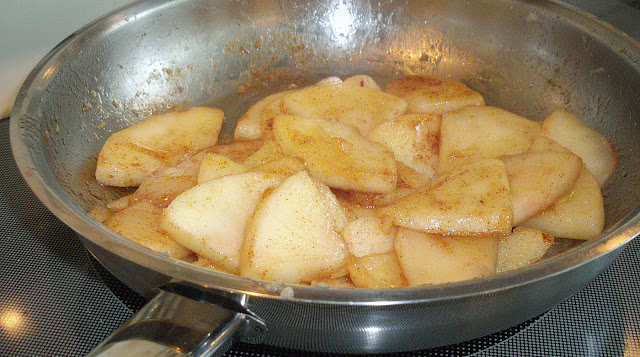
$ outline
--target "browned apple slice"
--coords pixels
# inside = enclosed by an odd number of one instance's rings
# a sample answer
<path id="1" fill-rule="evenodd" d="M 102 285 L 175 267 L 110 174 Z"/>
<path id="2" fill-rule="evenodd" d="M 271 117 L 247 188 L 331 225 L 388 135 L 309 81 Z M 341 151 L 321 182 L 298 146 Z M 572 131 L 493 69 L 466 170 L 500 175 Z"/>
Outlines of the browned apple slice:
<path id="1" fill-rule="evenodd" d="M 246 159 L 243 163 L 245 165 L 249 168 L 251 168 L 262 165 L 266 163 L 280 159 L 285 157 L 280 147 L 275 141 L 271 140 L 267 140 L 261 147 Z"/>
<path id="2" fill-rule="evenodd" d="M 244 163 L 244 161 L 258 150 L 264 145 L 264 140 L 237 140 L 229 143 L 221 144 L 222 143 L 217 144 L 209 149 L 209 152 L 216 153 L 223 155 L 238 163 Z"/>
<path id="3" fill-rule="evenodd" d="M 396 166 L 394 156 L 384 145 L 367 140 L 354 127 L 340 122 L 289 115 L 278 116 L 274 121 L 274 139 L 281 148 L 285 155 L 301 158 L 305 162 L 306 168 L 313 177 L 331 187 L 369 192 L 387 192 L 393 190 L 396 185 Z"/>
<path id="4" fill-rule="evenodd" d="M 298 90 L 282 97 L 281 109 L 283 113 L 321 119 L 338 121 L 356 127 L 364 137 L 378 125 L 383 122 L 394 118 L 405 113 L 406 109 L 406 102 L 399 98 L 376 89 L 345 85 L 315 85 Z"/>
<path id="5" fill-rule="evenodd" d="M 522 226 L 540 229 L 556 237 L 590 240 L 600 235 L 604 226 L 605 215 L 602 195 L 598 181 L 589 170 L 584 167 L 574 186 L 562 197 L 549 208 L 537 215 L 523 222 Z"/>
<path id="6" fill-rule="evenodd" d="M 175 197 L 190 188 L 198 184 L 199 174 L 202 167 L 202 161 L 209 155 L 221 155 L 235 162 L 242 162 L 262 145 L 262 141 L 253 140 L 251 141 L 236 141 L 230 144 L 217 145 L 208 147 L 193 155 L 187 158 L 175 166 L 161 168 L 156 170 L 152 173 L 143 179 L 140 185 L 133 194 L 122 197 L 109 203 L 108 208 L 114 211 L 118 211 L 138 202 L 145 201 L 149 202 L 158 207 L 164 208 L 168 206 Z"/>
<path id="7" fill-rule="evenodd" d="M 498 238 L 498 257 L 497 261 L 496 272 L 502 272 L 527 266 L 537 262 L 541 259 L 554 242 L 554 237 L 540 230 L 522 227 L 516 227 L 512 234 Z"/>
<path id="8" fill-rule="evenodd" d="M 131 240 L 154 251 L 166 254 L 177 259 L 182 259 L 192 253 L 191 251 L 180 244 L 171 237 L 165 232 L 160 229 L 160 221 L 162 209 L 155 206 L 147 202 L 141 202 L 130 206 L 112 215 L 104 221 L 106 226 L 119 233 Z"/>
<path id="9" fill-rule="evenodd" d="M 404 164 L 429 178 L 435 174 L 438 157 L 440 133 L 440 126 L 441 116 L 432 114 L 408 114 L 383 123 L 378 126 L 369 134 L 368 139 L 378 142 L 386 146 L 394 153 L 396 160 Z"/>
<path id="10" fill-rule="evenodd" d="M 280 175 L 252 172 L 224 176 L 198 185 L 184 192 L 174 199 L 168 207 L 163 212 L 161 223 L 161 228 L 170 234 L 173 239 L 231 272 L 238 273 L 240 251 L 243 244 L 248 220 L 253 214 L 265 191 L 278 185 L 283 179 Z"/>
<path id="11" fill-rule="evenodd" d="M 571 153 L 571 150 L 570 150 L 553 140 L 543 135 L 539 135 L 534 141 L 529 151 L 533 152 L 550 151 L 566 153 Z"/>
<path id="12" fill-rule="evenodd" d="M 398 187 L 392 191 L 381 193 L 373 193 L 356 191 L 342 190 L 335 189 L 334 191 L 339 200 L 346 205 L 358 205 L 369 208 L 385 206 L 401 197 L 405 196 L 415 190 L 413 188 L 405 187 Z"/>
<path id="13" fill-rule="evenodd" d="M 314 182 L 304 170 L 287 179 L 264 198 L 250 221 L 242 251 L 240 275 L 248 277 L 286 283 L 301 283 L 330 278 L 332 274 L 343 268 L 346 262 L 347 250 L 339 232 L 345 227 L 346 219 L 336 199 L 325 186 L 321 189 L 319 184 Z"/>
<path id="14" fill-rule="evenodd" d="M 487 159 L 456 168 L 436 179 L 432 183 L 401 198 L 380 209 L 380 215 L 391 220 L 396 225 L 420 231 L 439 234 L 470 236 L 483 236 L 510 233 L 512 228 L 512 206 L 510 198 L 507 174 L 502 161 L 497 159 Z"/>
<path id="15" fill-rule="evenodd" d="M 122 187 L 138 186 L 144 178 L 159 168 L 174 166 L 188 156 L 216 143 L 224 117 L 223 113 L 220 109 L 201 107 L 195 107 L 185 111 L 176 111 L 154 116 L 127 128 L 112 134 L 107 140 L 99 153 L 96 170 L 96 179 L 103 184 Z"/>
<path id="16" fill-rule="evenodd" d="M 410 286 L 433 284 L 461 281 L 488 276 L 495 273 L 498 253 L 498 237 L 476 237 L 444 236 L 426 233 L 404 228 L 399 228 L 394 245 L 401 267 Z"/>
<path id="17" fill-rule="evenodd" d="M 305 170 L 304 162 L 298 158 L 285 156 L 279 159 L 265 163 L 265 164 L 257 166 L 251 169 L 251 171 L 272 173 L 281 175 L 290 176 L 300 171 Z"/>
<path id="18" fill-rule="evenodd" d="M 401 287 L 407 285 L 403 272 L 395 252 L 391 252 L 383 254 L 377 254 L 354 258 L 351 258 L 347 264 L 349 275 L 355 286 L 359 288 L 366 288 L 375 289 Z"/>
<path id="19" fill-rule="evenodd" d="M 101 205 L 98 204 L 93 206 L 88 210 L 88 214 L 94 219 L 102 223 L 103 223 L 111 216 L 116 212 L 111 210 L 105 206 Z"/>
<path id="20" fill-rule="evenodd" d="M 428 113 L 441 114 L 448 111 L 456 110 L 469 105 L 484 105 L 484 100 L 482 96 L 459 81 L 438 77 L 422 75 L 410 75 L 390 82 L 385 91 L 402 98 L 407 101 L 409 111 L 413 113 Z"/>
<path id="21" fill-rule="evenodd" d="M 582 162 L 580 158 L 572 153 L 548 152 L 532 152 L 502 157 L 508 176 L 513 206 L 513 225 L 516 226 L 547 209 L 571 189 L 580 175 L 582 167 Z"/>
<path id="22" fill-rule="evenodd" d="M 215 153 L 209 153 L 202 160 L 198 173 L 198 184 L 224 176 L 246 172 L 248 169 L 245 165 L 238 163 L 223 155 Z"/>
<path id="23" fill-rule="evenodd" d="M 393 241 L 396 231 L 392 229 L 387 231 L 379 217 L 374 216 L 358 218 L 348 223 L 342 233 L 344 239 L 350 253 L 356 257 L 361 257 L 374 254 L 382 254 L 387 253 L 393 249 Z"/>
<path id="24" fill-rule="evenodd" d="M 271 134 L 271 126 L 274 118 L 282 113 L 280 109 L 281 98 L 291 91 L 284 91 L 272 94 L 260 100 L 251 106 L 238 120 L 234 133 L 235 140 L 249 140 L 270 138 Z"/>
<path id="25" fill-rule="evenodd" d="M 400 162 L 396 162 L 397 174 L 397 188 L 418 188 L 427 185 L 430 181 L 431 176 L 427 176 Z"/>
<path id="26" fill-rule="evenodd" d="M 357 75 L 346 78 L 343 82 L 343 85 L 350 86 L 361 87 L 365 87 L 377 90 L 381 90 L 380 86 L 376 83 L 374 79 L 367 75 Z"/>
<path id="27" fill-rule="evenodd" d="M 374 79 L 367 75 L 355 75 L 342 80 L 336 76 L 327 77 L 315 84 L 318 85 L 340 85 L 356 87 L 365 87 L 377 90 L 382 90 L 378 84 L 376 83 Z"/>
<path id="28" fill-rule="evenodd" d="M 309 285 L 315 286 L 328 287 L 333 288 L 352 289 L 356 287 L 350 278 L 348 274 L 347 275 L 333 278 L 328 278 L 317 280 L 312 281 Z"/>
<path id="29" fill-rule="evenodd" d="M 617 154 L 613 147 L 603 135 L 592 129 L 582 122 L 578 117 L 563 109 L 558 109 L 551 113 L 543 122 L 544 135 L 554 140 L 567 148 L 580 157 L 598 181 L 601 187 L 605 185 L 615 170 L 618 159 Z"/>
<path id="30" fill-rule="evenodd" d="M 107 207 L 115 212 L 123 209 L 130 205 L 145 201 L 150 203 L 160 208 L 167 207 L 175 197 L 198 183 L 198 176 L 201 163 L 204 158 L 211 153 L 211 148 L 207 148 L 196 154 L 186 159 L 175 166 L 162 168 L 158 169 L 143 179 L 140 185 L 133 194 L 122 197 L 109 203 Z"/>
<path id="31" fill-rule="evenodd" d="M 470 163 L 481 159 L 494 158 L 504 155 L 510 155 L 522 153 L 529 150 L 535 138 L 539 135 L 541 127 L 538 123 L 524 118 L 499 108 L 487 106 L 469 106 L 456 111 L 443 114 L 441 126 L 438 173 L 443 173 L 454 167 Z"/>

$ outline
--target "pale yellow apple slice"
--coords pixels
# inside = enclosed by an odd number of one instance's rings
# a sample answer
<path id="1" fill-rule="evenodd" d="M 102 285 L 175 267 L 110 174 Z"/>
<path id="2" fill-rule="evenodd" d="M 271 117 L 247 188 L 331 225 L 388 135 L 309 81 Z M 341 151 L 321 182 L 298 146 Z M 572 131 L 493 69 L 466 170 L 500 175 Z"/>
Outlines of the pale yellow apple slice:
<path id="1" fill-rule="evenodd" d="M 254 212 L 265 191 L 276 186 L 283 180 L 279 175 L 251 172 L 240 174 L 225 176 L 200 184 L 186 191 L 177 197 L 173 201 L 165 210 L 162 217 L 161 226 L 174 239 L 184 246 L 205 257 L 234 273 L 238 273 L 240 250 L 244 241 L 246 225 L 248 220 Z"/>
<path id="2" fill-rule="evenodd" d="M 309 285 L 316 286 L 327 288 L 333 288 L 352 289 L 356 287 L 350 278 L 348 274 L 347 275 L 333 278 L 328 278 L 317 280 L 312 281 Z"/>
<path id="3" fill-rule="evenodd" d="M 304 170 L 287 179 L 262 200 L 248 226 L 245 242 L 242 249 L 241 267 L 240 274 L 252 278 L 285 283 L 302 283 L 327 278 L 344 267 L 347 255 L 347 250 L 340 234 L 340 225 L 346 224 L 346 217 L 339 215 L 340 209 L 337 201 L 326 187 L 322 190 Z"/>
<path id="4" fill-rule="evenodd" d="M 194 155 L 189 157 L 181 162 L 177 166 L 166 167 L 158 169 L 143 179 L 140 185 L 133 194 L 122 197 L 109 203 L 107 207 L 114 211 L 119 211 L 129 206 L 143 201 L 148 202 L 160 208 L 167 207 L 176 196 L 197 184 L 199 170 L 202 160 L 211 153 L 212 147 L 205 149 Z"/>
<path id="5" fill-rule="evenodd" d="M 356 288 L 355 284 L 352 281 L 348 276 L 344 277 L 342 277 L 330 279 L 326 282 L 324 286 L 332 288 L 351 289 Z"/>
<path id="6" fill-rule="evenodd" d="M 238 163 L 223 155 L 212 153 L 208 153 L 203 159 L 200 166 L 198 174 L 198 184 L 218 178 L 223 176 L 242 173 L 248 171 L 248 169 L 245 165 Z"/>
<path id="7" fill-rule="evenodd" d="M 261 172 L 265 172 L 290 176 L 300 171 L 305 170 L 305 166 L 303 161 L 298 158 L 285 156 L 279 159 L 272 161 L 266 163 L 255 167 L 250 170 L 252 171 Z"/>
<path id="8" fill-rule="evenodd" d="M 432 183 L 409 194 L 400 198 L 379 210 L 380 214 L 399 226 L 425 232 L 449 235 L 476 236 L 483 236 L 509 233 L 512 229 L 512 207 L 506 169 L 502 161 L 497 159 L 486 159 L 456 168 L 436 179 Z"/>
<path id="9" fill-rule="evenodd" d="M 234 133 L 235 140 L 249 140 L 269 138 L 271 133 L 271 126 L 274 118 L 282 113 L 280 109 L 281 98 L 291 91 L 282 91 L 270 95 L 253 104 L 238 120 Z"/>
<path id="10" fill-rule="evenodd" d="M 237 140 L 231 142 L 222 144 L 220 143 L 208 149 L 208 152 L 216 153 L 225 156 L 238 163 L 244 163 L 246 160 L 263 146 L 265 142 L 262 140 Z"/>
<path id="11" fill-rule="evenodd" d="M 481 159 L 494 158 L 503 155 L 510 155 L 522 153 L 529 150 L 534 140 L 539 134 L 541 130 L 540 124 L 499 108 L 487 106 L 469 106 L 456 111 L 443 114 L 441 124 L 438 170 L 438 173 L 443 173 L 454 167 L 464 165 Z"/>
<path id="12" fill-rule="evenodd" d="M 276 142 L 272 140 L 267 140 L 264 145 L 244 162 L 244 165 L 248 167 L 253 171 L 275 173 L 289 176 L 305 169 L 304 163 L 300 158 L 283 155 L 282 150 Z"/>
<path id="13" fill-rule="evenodd" d="M 341 233 L 345 228 L 348 223 L 347 213 L 344 207 L 340 203 L 336 196 L 329 186 L 311 178 L 312 181 L 315 186 L 317 194 L 323 198 L 318 200 L 317 203 L 323 205 L 323 211 L 327 213 L 329 219 L 337 231 Z M 302 171 L 295 174 L 304 178 L 309 176 L 308 172 Z"/>
<path id="14" fill-rule="evenodd" d="M 553 140 L 543 135 L 539 135 L 534 141 L 529 151 L 532 152 L 550 151 L 566 153 L 571 153 L 571 150 L 570 150 Z"/>
<path id="15" fill-rule="evenodd" d="M 196 257 L 194 261 L 190 261 L 190 263 L 196 266 L 208 269 L 225 272 L 228 273 L 232 273 L 218 264 L 211 260 L 203 256 L 199 255 L 196 254 Z"/>
<path id="16" fill-rule="evenodd" d="M 331 76 L 329 77 L 323 78 L 323 79 L 319 81 L 314 85 L 343 85 L 343 82 L 341 78 L 337 76 Z"/>
<path id="17" fill-rule="evenodd" d="M 413 286 L 461 281 L 488 276 L 495 273 L 498 253 L 498 237 L 474 237 L 444 236 L 426 233 L 404 228 L 399 228 L 394 245 L 398 259 L 409 285 Z"/>
<path id="18" fill-rule="evenodd" d="M 584 167 L 573 188 L 569 191 L 549 208 L 537 215 L 523 222 L 522 226 L 540 229 L 556 237 L 588 240 L 599 236 L 603 231 L 605 216 L 603 198 L 598 181 L 589 170 Z"/>
<path id="19" fill-rule="evenodd" d="M 352 257 L 347 264 L 347 268 L 349 272 L 349 276 L 356 287 L 361 288 L 377 289 L 386 288 L 393 288 L 407 286 L 406 280 L 395 252 L 392 251 L 384 254 L 376 254 L 359 257 Z"/>
<path id="20" fill-rule="evenodd" d="M 114 211 L 118 211 L 130 205 L 143 201 L 147 201 L 158 207 L 166 208 L 170 202 L 177 196 L 188 189 L 198 184 L 199 175 L 203 160 L 209 155 L 222 155 L 232 160 L 243 160 L 250 155 L 262 145 L 262 141 L 237 141 L 230 144 L 218 145 L 206 148 L 182 161 L 177 165 L 158 169 L 146 177 L 141 183 L 134 193 L 113 201 L 108 204 L 108 208 Z"/>
<path id="21" fill-rule="evenodd" d="M 497 261 L 496 272 L 503 272 L 527 266 L 539 261 L 553 244 L 554 240 L 553 236 L 540 230 L 522 227 L 518 227 L 509 235 L 500 237 L 498 243 L 498 257 Z"/>
<path id="22" fill-rule="evenodd" d="M 484 105 L 484 100 L 482 96 L 459 81 L 438 77 L 422 75 L 410 75 L 405 77 L 398 79 L 388 84 L 385 90 L 386 92 L 402 98 L 406 100 L 408 104 L 408 110 L 412 113 L 428 113 L 441 114 L 448 111 L 456 110 L 469 105 Z"/>
<path id="23" fill-rule="evenodd" d="M 572 153 L 548 152 L 532 152 L 502 157 L 508 176 L 513 206 L 513 225 L 516 226 L 550 207 L 571 189 L 580 175 L 582 167 L 582 162 L 579 157 Z"/>
<path id="24" fill-rule="evenodd" d="M 367 218 L 374 217 L 378 218 L 377 209 L 373 207 L 369 207 L 348 201 L 341 197 L 337 194 L 336 190 L 331 191 L 334 193 L 344 211 L 347 218 L 348 224 L 359 218 Z M 387 226 L 384 226 L 384 231 L 386 231 Z"/>
<path id="25" fill-rule="evenodd" d="M 342 233 L 345 242 L 351 254 L 356 257 L 361 257 L 373 254 L 382 254 L 387 253 L 393 249 L 393 242 L 395 234 L 395 230 L 386 230 L 381 219 L 375 216 L 358 218 L 348 223 Z"/>
<path id="26" fill-rule="evenodd" d="M 368 139 L 382 144 L 386 146 L 394 153 L 396 160 L 419 172 L 429 178 L 435 174 L 438 158 L 440 135 L 440 126 L 441 116 L 432 114 L 407 114 L 383 123 L 379 125 L 368 135 Z"/>
<path id="27" fill-rule="evenodd" d="M 404 164 L 400 162 L 396 162 L 397 174 L 397 187 L 400 188 L 406 187 L 411 188 L 418 188 L 427 185 L 430 181 L 431 176 L 427 176 Z"/>
<path id="28" fill-rule="evenodd" d="M 380 86 L 376 82 L 374 79 L 367 75 L 357 75 L 346 78 L 342 83 L 347 86 L 364 87 L 373 89 L 378 90 L 382 90 Z"/>
<path id="29" fill-rule="evenodd" d="M 94 219 L 102 223 L 112 215 L 116 213 L 105 206 L 101 205 L 94 205 L 88 210 L 88 214 Z"/>
<path id="30" fill-rule="evenodd" d="M 378 125 L 383 122 L 394 118 L 405 113 L 406 109 L 406 102 L 397 97 L 372 88 L 343 85 L 316 85 L 301 89 L 283 96 L 280 108 L 283 113 L 320 119 L 337 121 L 354 126 L 365 136 Z"/>
<path id="31" fill-rule="evenodd" d="M 250 168 L 262 165 L 266 163 L 280 159 L 286 156 L 282 152 L 282 150 L 276 142 L 272 140 L 267 140 L 261 147 L 244 161 L 244 165 Z"/>
<path id="32" fill-rule="evenodd" d="M 316 83 L 316 85 L 339 85 L 357 87 L 365 87 L 377 90 L 381 90 L 381 87 L 376 83 L 374 79 L 369 76 L 365 75 L 356 75 L 346 78 L 344 81 L 340 78 L 336 76 L 327 77 Z"/>
<path id="33" fill-rule="evenodd" d="M 104 221 L 105 225 L 120 234 L 138 244 L 157 252 L 163 253 L 177 259 L 182 259 L 193 253 L 191 251 L 180 244 L 167 234 L 160 229 L 160 221 L 162 209 L 155 206 L 147 202 L 141 202 L 130 206 L 112 215 Z"/>
<path id="34" fill-rule="evenodd" d="M 547 116 L 542 125 L 544 135 L 566 147 L 581 158 L 587 167 L 597 179 L 601 187 L 605 185 L 615 170 L 618 159 L 616 151 L 606 138 L 601 134 L 586 125 L 576 116 L 564 109 L 557 109 Z"/>
<path id="35" fill-rule="evenodd" d="M 288 115 L 278 116 L 274 121 L 273 130 L 274 138 L 284 154 L 302 159 L 309 173 L 315 178 L 331 187 L 369 192 L 387 192 L 393 190 L 396 185 L 396 166 L 394 156 L 384 145 L 370 141 L 361 136 L 354 127 L 339 122 Z"/>
<path id="36" fill-rule="evenodd" d="M 401 197 L 405 196 L 414 191 L 415 189 L 408 187 L 398 187 L 392 191 L 381 193 L 374 193 L 355 191 L 334 189 L 335 194 L 344 204 L 353 205 L 359 205 L 368 208 L 379 207 L 388 205 L 390 203 L 395 201 Z"/>
<path id="37" fill-rule="evenodd" d="M 206 148 L 182 161 L 177 166 L 166 167 L 158 169 L 143 179 L 140 185 L 133 194 L 122 197 L 109 203 L 108 208 L 114 211 L 118 211 L 123 209 L 130 205 L 143 201 L 147 201 L 158 207 L 162 208 L 167 207 L 175 197 L 190 188 L 198 184 L 198 179 L 203 160 L 209 155 L 220 155 L 238 160 L 243 160 L 253 152 L 259 148 L 262 143 L 261 141 L 238 141 L 231 144 L 217 145 Z"/>
<path id="38" fill-rule="evenodd" d="M 96 179 L 105 185 L 124 187 L 140 185 L 143 179 L 157 169 L 177 164 L 187 156 L 195 153 L 206 147 L 214 145 L 217 141 L 224 116 L 222 111 L 214 108 L 195 107 L 185 111 L 176 111 L 154 116 L 113 134 L 107 139 L 98 156 L 96 171 Z"/>

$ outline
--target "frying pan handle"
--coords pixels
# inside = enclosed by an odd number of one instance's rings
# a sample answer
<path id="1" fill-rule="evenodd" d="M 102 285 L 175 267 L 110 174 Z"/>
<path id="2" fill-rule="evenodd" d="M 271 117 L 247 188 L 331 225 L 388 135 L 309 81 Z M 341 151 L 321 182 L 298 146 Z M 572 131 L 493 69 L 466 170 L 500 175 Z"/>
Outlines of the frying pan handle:
<path id="1" fill-rule="evenodd" d="M 222 304 L 213 303 L 171 291 L 176 289 L 162 290 L 140 310 L 110 336 L 87 355 L 92 357 L 125 356 L 191 356 L 197 357 L 212 356 L 220 356 L 231 347 L 233 339 L 238 338 L 248 342 L 259 342 L 266 329 L 264 322 L 247 310 L 242 311 L 241 304 L 228 300 Z"/>

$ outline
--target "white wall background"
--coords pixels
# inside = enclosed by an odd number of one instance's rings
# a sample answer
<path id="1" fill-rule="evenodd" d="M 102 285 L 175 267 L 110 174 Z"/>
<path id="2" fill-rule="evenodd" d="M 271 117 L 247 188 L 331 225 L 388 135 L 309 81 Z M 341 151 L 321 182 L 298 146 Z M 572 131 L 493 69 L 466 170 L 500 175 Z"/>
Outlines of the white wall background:
<path id="1" fill-rule="evenodd" d="M 20 86 L 29 72 L 45 54 L 57 44 L 80 27 L 103 15 L 129 3 L 134 0 L 0 0 L 0 119 L 9 116 L 11 107 Z"/>

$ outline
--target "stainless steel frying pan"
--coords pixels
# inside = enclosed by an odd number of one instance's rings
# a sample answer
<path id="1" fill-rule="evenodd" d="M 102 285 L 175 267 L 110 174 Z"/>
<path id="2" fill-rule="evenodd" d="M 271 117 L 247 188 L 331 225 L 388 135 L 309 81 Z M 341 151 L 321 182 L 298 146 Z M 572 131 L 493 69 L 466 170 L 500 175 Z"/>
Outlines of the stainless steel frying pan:
<path id="1" fill-rule="evenodd" d="M 640 229 L 640 47 L 636 42 L 610 26 L 560 3 L 540 0 L 357 1 L 229 0 L 151 0 L 136 3 L 98 20 L 70 36 L 46 56 L 30 74 L 17 99 L 11 119 L 11 137 L 14 154 L 26 182 L 48 208 L 77 232 L 90 251 L 114 274 L 138 292 L 154 299 L 93 353 L 140 353 L 206 355 L 220 353 L 232 340 L 261 341 L 268 344 L 312 351 L 362 353 L 405 351 L 455 343 L 495 332 L 539 315 L 584 287 L 607 267 Z M 606 230 L 599 239 L 578 244 L 560 240 L 553 249 L 555 255 L 531 267 L 486 278 L 452 284 L 385 290 L 353 290 L 287 285 L 251 280 L 199 268 L 149 251 L 130 242 L 90 218 L 85 209 L 123 195 L 122 191 L 98 185 L 92 177 L 97 153 L 109 134 L 155 113 L 195 105 L 213 105 L 224 110 L 228 118 L 222 135 L 231 134 L 237 118 L 250 104 L 269 93 L 288 88 L 289 84 L 306 85 L 330 75 L 346 76 L 359 73 L 372 75 L 382 84 L 409 72 L 455 77 L 485 95 L 486 102 L 538 121 L 558 106 L 571 110 L 609 138 L 620 153 L 619 168 L 605 192 Z"/>

